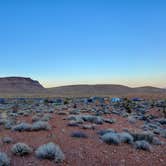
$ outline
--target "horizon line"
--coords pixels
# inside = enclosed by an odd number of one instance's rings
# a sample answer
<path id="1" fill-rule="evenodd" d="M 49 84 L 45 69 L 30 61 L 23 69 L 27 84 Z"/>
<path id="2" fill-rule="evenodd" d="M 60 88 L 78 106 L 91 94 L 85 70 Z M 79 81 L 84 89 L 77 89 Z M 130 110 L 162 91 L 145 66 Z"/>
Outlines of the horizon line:
<path id="1" fill-rule="evenodd" d="M 34 79 L 33 77 L 27 76 L 20 76 L 17 75 L 13 76 L 8 76 L 0 77 L 1 78 L 24 78 L 31 79 L 35 81 L 37 81 L 45 88 L 55 88 L 59 87 L 74 86 L 79 86 L 84 85 L 89 86 L 104 85 L 114 85 L 125 86 L 131 88 L 147 87 L 151 87 L 156 88 L 166 89 L 166 86 L 157 86 L 148 84 L 137 86 L 132 86 L 126 83 L 127 84 L 111 83 L 94 83 L 90 82 L 86 83 L 63 83 L 65 84 L 61 83 L 63 84 L 52 85 L 55 83 L 47 84 L 48 83 L 43 80 L 43 81 L 39 79 Z"/>

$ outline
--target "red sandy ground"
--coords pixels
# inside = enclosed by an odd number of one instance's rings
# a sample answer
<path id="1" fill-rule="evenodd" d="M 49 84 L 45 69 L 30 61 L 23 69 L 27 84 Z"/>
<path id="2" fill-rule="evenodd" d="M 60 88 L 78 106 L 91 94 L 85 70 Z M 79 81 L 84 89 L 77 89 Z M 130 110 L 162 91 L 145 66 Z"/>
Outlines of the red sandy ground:
<path id="1" fill-rule="evenodd" d="M 113 128 L 118 131 L 122 131 L 125 127 L 132 130 L 141 130 L 137 128 L 144 122 L 138 122 L 135 124 L 131 124 L 124 118 L 120 117 L 116 115 L 109 115 L 108 117 L 116 118 L 117 122 L 114 124 L 109 124 L 97 125 L 95 130 L 85 130 L 78 127 L 67 127 L 68 120 L 64 120 L 66 117 L 66 115 L 57 115 L 53 114 L 53 119 L 48 122 L 52 125 L 52 131 L 28 132 L 12 132 L 9 130 L 5 130 L 0 126 L 1 137 L 5 136 L 9 136 L 13 138 L 17 142 L 23 142 L 31 146 L 34 150 L 41 145 L 45 143 L 52 142 L 56 143 L 60 146 L 66 157 L 65 161 L 61 164 L 56 164 L 52 161 L 46 160 L 40 160 L 36 158 L 34 153 L 28 156 L 22 157 L 15 156 L 11 154 L 11 150 L 12 144 L 6 145 L 7 144 L 0 145 L 0 151 L 6 152 L 11 159 L 12 166 L 53 166 L 57 165 L 62 166 L 141 166 L 166 166 L 166 145 L 158 146 L 153 146 L 153 152 L 148 152 L 140 150 L 136 150 L 130 145 L 126 144 L 122 144 L 118 146 L 114 145 L 108 145 L 102 142 L 96 132 L 101 129 Z M 80 138 L 74 138 L 70 137 L 70 133 L 74 131 L 83 131 L 90 137 L 86 139 Z M 25 117 L 19 120 L 31 123 L 31 117 Z M 166 141 L 163 138 L 162 141 Z"/>

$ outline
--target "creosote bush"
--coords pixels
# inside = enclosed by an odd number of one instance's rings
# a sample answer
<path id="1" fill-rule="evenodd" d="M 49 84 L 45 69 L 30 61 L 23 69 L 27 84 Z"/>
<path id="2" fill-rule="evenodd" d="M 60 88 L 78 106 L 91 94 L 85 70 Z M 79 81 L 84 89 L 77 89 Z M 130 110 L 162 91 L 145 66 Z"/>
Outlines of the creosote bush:
<path id="1" fill-rule="evenodd" d="M 22 156 L 27 155 L 31 153 L 32 153 L 32 148 L 31 148 L 27 145 L 23 143 L 18 143 L 14 145 L 13 146 L 11 150 L 14 155 L 17 155 Z"/>
<path id="2" fill-rule="evenodd" d="M 32 124 L 32 130 L 35 131 L 46 130 L 50 130 L 51 128 L 51 126 L 46 122 L 42 121 L 38 121 Z"/>
<path id="3" fill-rule="evenodd" d="M 5 143 L 9 144 L 13 142 L 13 139 L 9 137 L 3 137 L 2 140 L 3 143 Z"/>
<path id="4" fill-rule="evenodd" d="M 134 140 L 133 136 L 126 132 L 121 132 L 123 133 L 118 133 L 118 135 L 120 139 L 121 143 L 127 143 L 132 144 Z"/>
<path id="5" fill-rule="evenodd" d="M 18 132 L 27 131 L 31 131 L 32 127 L 31 124 L 26 123 L 22 122 L 22 123 L 16 125 L 12 127 L 12 130 L 15 131 L 20 131 Z"/>
<path id="6" fill-rule="evenodd" d="M 154 142 L 153 141 L 154 135 L 150 132 L 139 132 L 141 133 L 137 132 L 128 132 L 133 136 L 134 140 L 135 141 L 139 141 L 144 140 L 150 143 Z"/>
<path id="7" fill-rule="evenodd" d="M 71 137 L 80 138 L 88 138 L 88 136 L 84 133 L 80 131 L 75 132 L 71 133 Z"/>
<path id="8" fill-rule="evenodd" d="M 46 159 L 53 160 L 58 163 L 63 161 L 65 158 L 65 156 L 61 149 L 58 145 L 51 142 L 47 144 L 45 144 L 43 145 L 38 148 L 35 152 L 36 156 L 41 159 Z"/>
<path id="9" fill-rule="evenodd" d="M 118 134 L 111 132 L 109 132 L 101 136 L 101 138 L 104 142 L 108 144 L 112 144 L 119 145 L 121 143 L 120 136 L 119 138 Z"/>
<path id="10" fill-rule="evenodd" d="M 0 166 L 10 166 L 10 160 L 7 155 L 6 153 L 0 152 Z"/>
<path id="11" fill-rule="evenodd" d="M 144 150 L 147 151 L 151 151 L 151 146 L 147 141 L 143 140 L 141 141 L 136 141 L 134 145 L 135 148 L 138 149 Z"/>

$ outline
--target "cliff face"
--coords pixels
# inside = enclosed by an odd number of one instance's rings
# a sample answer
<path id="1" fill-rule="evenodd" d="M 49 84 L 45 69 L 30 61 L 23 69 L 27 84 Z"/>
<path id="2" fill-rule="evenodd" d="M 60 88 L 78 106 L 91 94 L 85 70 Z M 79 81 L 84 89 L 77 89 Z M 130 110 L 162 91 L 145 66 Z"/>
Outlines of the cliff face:
<path id="1" fill-rule="evenodd" d="M 0 78 L 0 92 L 16 92 L 27 93 L 31 92 L 30 93 L 42 91 L 45 89 L 39 82 L 31 79 L 32 78 L 16 77 L 3 77 L 5 78 Z"/>

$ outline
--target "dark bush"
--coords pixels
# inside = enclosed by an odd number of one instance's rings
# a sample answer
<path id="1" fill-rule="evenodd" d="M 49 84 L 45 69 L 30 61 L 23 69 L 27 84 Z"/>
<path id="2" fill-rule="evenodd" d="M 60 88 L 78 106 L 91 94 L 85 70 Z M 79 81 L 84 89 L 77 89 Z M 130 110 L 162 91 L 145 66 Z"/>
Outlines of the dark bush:
<path id="1" fill-rule="evenodd" d="M 73 132 L 71 135 L 71 137 L 82 138 L 88 138 L 88 136 L 84 133 L 79 131 L 77 132 Z"/>

